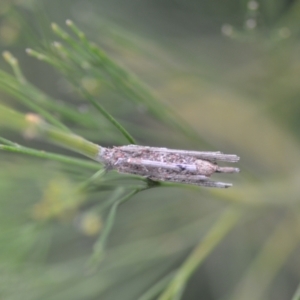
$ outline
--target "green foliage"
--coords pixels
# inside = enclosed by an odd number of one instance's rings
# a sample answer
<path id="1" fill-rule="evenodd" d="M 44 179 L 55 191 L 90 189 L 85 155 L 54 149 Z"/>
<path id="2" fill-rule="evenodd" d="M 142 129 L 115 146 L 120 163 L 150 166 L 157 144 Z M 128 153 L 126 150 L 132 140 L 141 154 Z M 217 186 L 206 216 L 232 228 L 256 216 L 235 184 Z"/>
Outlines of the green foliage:
<path id="1" fill-rule="evenodd" d="M 264 4 L 260 12 L 251 0 L 243 5 L 245 24 L 239 28 L 230 24 L 223 25 L 221 34 L 211 35 L 205 46 L 185 37 L 176 47 L 170 47 L 158 37 L 153 37 L 153 42 L 129 34 L 105 21 L 96 45 L 72 21 L 67 21 L 67 31 L 52 23 L 55 40 L 47 39 L 27 50 L 33 65 L 44 63 L 43 75 L 53 71 L 62 88 L 62 94 L 45 92 L 29 80 L 28 66 L 20 68 L 18 60 L 9 52 L 4 52 L 4 58 L 12 68 L 13 74 L 0 70 L 1 105 L 0 110 L 0 162 L 0 297 L 4 299 L 134 299 L 143 300 L 200 299 L 276 299 L 275 294 L 281 292 L 279 299 L 289 299 L 297 288 L 293 300 L 299 298 L 299 199 L 299 104 L 298 37 L 295 33 L 299 27 L 298 2 L 276 23 L 283 2 Z M 241 156 L 241 175 L 234 177 L 235 185 L 229 190 L 213 190 L 174 184 L 155 184 L 142 177 L 121 175 L 104 169 L 101 164 L 74 156 L 74 151 L 92 159 L 99 146 L 127 144 L 135 142 L 180 148 L 201 148 L 236 153 Z M 0 12 L 4 19 L 0 33 L 4 38 L 9 26 L 15 34 L 6 40 L 6 48 L 31 28 L 20 25 L 28 23 L 0 3 Z M 179 6 L 196 10 L 204 3 L 177 1 Z M 170 106 L 162 101 L 162 97 L 175 99 Z M 69 101 L 57 100 L 65 96 Z M 45 142 L 38 139 L 45 135 Z"/>

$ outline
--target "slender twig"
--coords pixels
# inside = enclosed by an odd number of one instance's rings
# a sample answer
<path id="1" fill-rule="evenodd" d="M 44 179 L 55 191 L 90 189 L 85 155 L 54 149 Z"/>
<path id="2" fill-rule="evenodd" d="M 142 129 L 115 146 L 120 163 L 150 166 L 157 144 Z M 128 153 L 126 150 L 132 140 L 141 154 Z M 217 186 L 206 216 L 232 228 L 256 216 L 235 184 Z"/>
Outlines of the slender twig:
<path id="1" fill-rule="evenodd" d="M 241 278 L 235 289 L 229 299 L 235 300 L 266 299 L 266 294 L 270 288 L 272 282 L 286 262 L 290 257 L 297 247 L 299 247 L 299 226 L 300 224 L 298 215 L 293 213 L 291 210 L 287 210 L 286 213 L 280 222 L 275 227 L 272 234 L 267 238 L 262 248 L 254 258 L 245 273 Z"/>
<path id="2" fill-rule="evenodd" d="M 132 191 L 120 199 L 116 200 L 112 205 L 107 217 L 104 228 L 103 229 L 99 238 L 94 245 L 94 252 L 90 262 L 95 263 L 99 261 L 103 256 L 105 249 L 105 245 L 106 243 L 113 226 L 115 222 L 116 213 L 119 206 L 120 205 L 133 197 L 138 192 L 144 190 L 142 189 L 137 189 Z"/>
<path id="3" fill-rule="evenodd" d="M 185 261 L 176 274 L 173 279 L 162 294 L 157 300 L 169 300 L 178 299 L 177 296 L 182 294 L 184 288 L 187 282 L 192 275 L 198 267 L 204 260 L 215 248 L 227 235 L 240 219 L 242 214 L 240 211 L 229 209 L 224 212 L 223 214 L 211 229 L 206 235 L 199 243 L 190 255 Z"/>
<path id="4" fill-rule="evenodd" d="M 90 169 L 95 170 L 99 170 L 100 166 L 95 163 L 91 162 L 87 160 L 80 159 L 68 157 L 68 156 L 51 153 L 39 150 L 37 150 L 26 147 L 21 146 L 3 145 L 0 144 L 0 150 L 28 155 L 41 158 L 57 161 L 68 164 L 72 164 L 72 165 Z M 2 139 L 1 137 L 0 142 Z"/>
<path id="5" fill-rule="evenodd" d="M 143 294 L 137 299 L 140 300 L 151 300 L 161 292 L 165 286 L 169 283 L 173 276 L 174 276 L 175 272 L 171 272 L 162 278 L 150 288 Z"/>
<path id="6" fill-rule="evenodd" d="M 293 296 L 291 300 L 300 300 L 300 284 L 299 284 L 296 290 L 296 291 Z"/>
<path id="7" fill-rule="evenodd" d="M 9 93 L 13 95 L 20 100 L 33 111 L 34 111 L 42 116 L 51 123 L 56 126 L 62 130 L 67 131 L 71 131 L 67 127 L 58 120 L 50 113 L 39 105 L 34 102 L 26 93 L 30 90 L 30 86 L 23 75 L 18 63 L 18 61 L 10 52 L 6 51 L 3 54 L 4 59 L 10 64 L 15 74 L 16 79 L 20 86 L 16 90 L 16 86 L 12 86 L 13 82 L 6 82 L 2 78 L 1 83 L 2 88 L 9 92 Z"/>

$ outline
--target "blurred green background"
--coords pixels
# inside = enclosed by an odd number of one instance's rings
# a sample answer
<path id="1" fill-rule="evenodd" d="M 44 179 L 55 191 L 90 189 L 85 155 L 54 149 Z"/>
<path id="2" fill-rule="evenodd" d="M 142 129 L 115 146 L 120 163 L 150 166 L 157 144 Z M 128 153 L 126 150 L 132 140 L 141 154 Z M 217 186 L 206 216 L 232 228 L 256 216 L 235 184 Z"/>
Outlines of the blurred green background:
<path id="1" fill-rule="evenodd" d="M 155 188 L 139 193 L 119 208 L 113 228 L 107 242 L 105 255 L 101 262 L 90 265 L 93 248 L 104 225 L 107 212 L 99 214 L 99 205 L 123 192 L 122 185 L 116 181 L 114 188 L 99 185 L 79 200 L 74 193 L 75 186 L 91 176 L 94 172 L 54 162 L 12 153 L 0 152 L 0 299 L 129 299 L 162 299 L 154 293 L 152 298 L 146 298 L 146 292 L 158 282 L 178 271 L 193 249 L 222 218 L 223 212 L 229 209 L 238 210 L 242 216 L 231 230 L 208 254 L 192 273 L 179 298 L 164 298 L 189 300 L 206 299 L 273 299 L 300 299 L 296 292 L 300 276 L 300 159 L 299 131 L 300 121 L 300 1 L 187 0 L 161 0 L 65 1 L 1 0 L 0 5 L 0 45 L 2 51 L 8 50 L 17 58 L 28 81 L 53 98 L 72 106 L 74 110 L 83 115 L 82 123 L 68 120 L 66 124 L 72 131 L 103 146 L 127 144 L 126 140 L 111 126 L 81 97 L 61 74 L 46 64 L 26 55 L 25 49 L 29 47 L 37 49 L 41 43 L 56 41 L 49 24 L 55 22 L 65 29 L 65 19 L 72 19 L 92 42 L 100 46 L 116 62 L 136 75 L 154 95 L 175 112 L 178 123 L 185 123 L 198 137 L 190 138 L 177 128 L 165 124 L 150 114 L 147 105 L 132 103 L 123 95 L 88 77 L 82 79 L 82 84 L 92 91 L 106 109 L 132 134 L 139 144 L 205 151 L 220 151 L 239 155 L 241 173 L 218 179 L 235 184 L 232 188 L 224 190 L 183 187 Z M 70 152 L 48 144 L 24 138 L 21 134 L 1 128 L 1 136 L 30 147 L 73 156 Z M 23 112 L 32 111 L 1 89 L 1 102 Z M 0 64 L 2 70 L 12 73 L 3 59 Z M 162 284 L 162 291 L 169 285 Z"/>

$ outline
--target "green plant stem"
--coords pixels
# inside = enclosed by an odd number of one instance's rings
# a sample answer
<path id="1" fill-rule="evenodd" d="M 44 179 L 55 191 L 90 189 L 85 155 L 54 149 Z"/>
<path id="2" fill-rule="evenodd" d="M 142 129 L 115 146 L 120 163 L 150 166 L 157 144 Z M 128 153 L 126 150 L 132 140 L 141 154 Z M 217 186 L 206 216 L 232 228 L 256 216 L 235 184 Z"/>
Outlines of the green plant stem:
<path id="1" fill-rule="evenodd" d="M 57 129 L 45 123 L 38 124 L 38 131 L 40 135 L 48 141 L 52 142 L 59 145 L 86 156 L 94 160 L 98 160 L 98 155 L 101 149 L 98 145 L 86 140 L 83 138 L 74 134 L 70 134 Z"/>
<path id="2" fill-rule="evenodd" d="M 98 103 L 94 99 L 93 97 L 88 94 L 85 90 L 81 89 L 80 90 L 80 91 L 89 102 L 112 124 L 121 132 L 128 141 L 128 142 L 132 144 L 136 144 L 135 140 L 134 139 L 124 127 L 109 113 Z"/>
<path id="3" fill-rule="evenodd" d="M 300 300 L 300 284 L 299 284 L 297 289 L 291 300 Z"/>
<path id="4" fill-rule="evenodd" d="M 84 160 L 80 159 L 71 158 L 67 156 L 50 153 L 43 151 L 36 150 L 22 146 L 0 145 L 0 150 L 17 153 L 24 154 L 36 157 L 43 158 L 51 160 L 58 161 L 63 163 L 70 164 L 81 167 L 95 170 L 99 170 L 101 167 L 101 165 Z M 0 142 L 2 140 L 4 139 L 0 138 Z"/>
<path id="5" fill-rule="evenodd" d="M 78 191 L 82 191 L 86 190 L 89 186 L 91 184 L 97 180 L 98 180 L 105 174 L 106 170 L 105 169 L 101 169 L 99 170 L 89 178 L 80 184 L 78 188 Z"/>
<path id="6" fill-rule="evenodd" d="M 20 91 L 19 90 L 15 90 L 9 85 L 5 86 L 5 84 L 4 83 L 0 81 L 1 88 L 10 94 L 18 99 L 32 111 L 37 113 L 47 120 L 50 123 L 65 131 L 70 131 L 67 127 L 49 113 L 39 105 L 35 103 Z M 27 85 L 22 88 L 27 89 Z"/>
<path id="7" fill-rule="evenodd" d="M 97 242 L 95 243 L 94 248 L 94 252 L 92 257 L 91 260 L 92 263 L 99 262 L 103 257 L 105 249 L 106 242 L 110 233 L 115 222 L 116 213 L 119 206 L 120 205 L 131 198 L 133 196 L 141 190 L 142 189 L 137 189 L 132 191 L 120 199 L 115 201 L 112 205 L 106 220 L 105 225 Z"/>
<path id="8" fill-rule="evenodd" d="M 44 122 L 39 116 L 31 114 L 23 115 L 4 106 L 0 104 L 0 126 L 19 131 L 25 134 L 29 138 L 41 138 L 58 145 L 71 150 L 75 152 L 80 153 L 94 160 L 99 161 L 99 153 L 101 150 L 101 146 L 98 145 L 86 140 L 81 137 L 61 130 Z"/>
<path id="9" fill-rule="evenodd" d="M 31 86 L 27 82 L 19 66 L 18 61 L 10 52 L 6 51 L 3 54 L 3 56 L 8 63 L 9 63 L 13 70 L 18 84 L 13 81 L 9 81 L 9 77 L 4 75 L 2 79 L 3 79 L 1 83 L 3 88 L 11 94 L 15 95 L 19 99 L 32 110 L 38 113 L 51 123 L 62 129 L 62 130 L 69 131 L 69 129 L 63 124 L 51 115 L 51 114 L 41 107 L 33 102 L 23 91 L 31 90 Z M 18 88 L 16 89 L 12 86 L 17 86 Z"/>
<path id="10" fill-rule="evenodd" d="M 24 96 L 27 100 L 29 98 L 30 100 L 35 102 L 38 107 L 43 107 L 47 110 L 51 110 L 70 121 L 79 123 L 83 125 L 92 127 L 97 123 L 94 119 L 89 116 L 82 115 L 81 113 L 74 110 L 74 107 L 71 107 L 67 104 L 56 100 L 51 98 L 35 87 L 27 82 L 26 84 L 26 88 L 21 84 L 12 76 L 0 70 L 0 88 L 10 95 L 12 95 L 18 99 L 24 104 L 29 107 L 27 102 L 24 102 Z M 58 125 L 59 120 L 58 122 L 55 118 L 56 122 L 51 124 L 55 125 L 63 129 L 67 129 L 69 131 L 66 126 L 61 123 L 62 127 Z"/>
<path id="11" fill-rule="evenodd" d="M 4 59 L 9 63 L 12 68 L 16 78 L 22 85 L 26 83 L 26 80 L 19 66 L 18 60 L 8 51 L 4 51 L 2 54 Z"/>
<path id="12" fill-rule="evenodd" d="M 60 62 L 60 60 L 55 57 L 50 56 L 47 54 L 42 54 L 38 52 L 28 48 L 27 53 L 30 55 L 43 60 L 49 63 L 66 75 L 70 81 L 75 87 L 83 96 L 86 99 L 111 123 L 115 128 L 117 128 L 130 143 L 134 144 L 136 143 L 134 139 L 126 129 L 101 105 L 90 95 L 86 89 L 82 87 L 78 81 L 79 80 L 73 77 L 76 72 L 68 66 L 66 66 L 64 62 Z M 79 51 L 77 43 L 70 38 L 70 36 L 63 31 L 55 24 L 53 24 L 52 28 L 55 28 L 55 32 L 59 34 L 61 38 L 68 42 Z M 78 64 L 78 57 L 77 62 Z"/>
<path id="13" fill-rule="evenodd" d="M 19 145 L 9 140 L 2 137 L 0 137 L 0 142 L 4 144 L 5 145 L 16 147 L 19 147 Z"/>
<path id="14" fill-rule="evenodd" d="M 299 217 L 292 212 L 287 212 L 272 234 L 269 236 L 260 252 L 258 254 L 253 260 L 249 268 L 246 272 L 244 277 L 241 280 L 230 299 L 237 300 L 241 299 L 246 300 L 255 299 L 257 300 L 266 298 L 265 292 L 280 269 L 289 257 L 294 249 L 299 245 L 300 234 L 299 233 Z"/>
<path id="15" fill-rule="evenodd" d="M 161 292 L 165 286 L 169 283 L 175 272 L 171 272 L 173 273 L 170 273 L 165 276 L 156 283 L 142 295 L 137 299 L 139 300 L 151 300 Z"/>
<path id="16" fill-rule="evenodd" d="M 176 299 L 177 295 L 181 294 L 183 291 L 183 289 L 189 279 L 202 262 L 226 236 L 239 220 L 241 216 L 241 211 L 231 208 L 225 211 L 215 224 L 202 240 L 199 243 L 193 251 L 180 268 L 174 278 L 170 283 L 166 289 L 158 299 L 159 300 L 171 300 Z"/>

